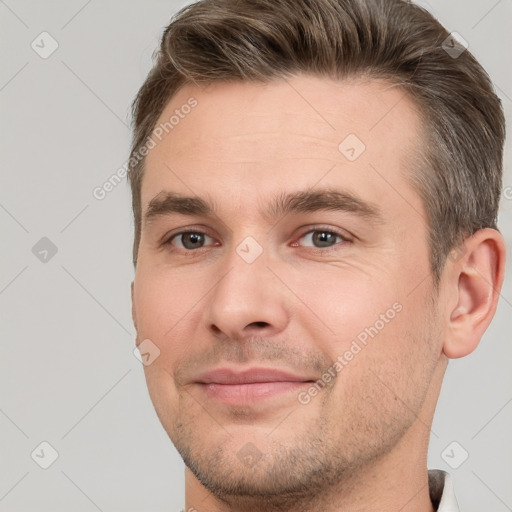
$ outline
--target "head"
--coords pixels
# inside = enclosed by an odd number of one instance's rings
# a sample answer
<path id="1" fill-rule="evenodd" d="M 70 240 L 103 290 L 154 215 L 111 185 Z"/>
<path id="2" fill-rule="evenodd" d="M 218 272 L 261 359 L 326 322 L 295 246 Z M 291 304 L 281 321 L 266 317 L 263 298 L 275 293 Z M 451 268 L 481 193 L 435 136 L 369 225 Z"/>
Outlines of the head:
<path id="1" fill-rule="evenodd" d="M 460 357 L 474 350 L 492 318 L 503 277 L 504 245 L 496 224 L 501 188 L 504 121 L 500 103 L 485 72 L 468 50 L 455 57 L 445 50 L 449 34 L 427 11 L 402 0 L 203 0 L 182 9 L 165 29 L 155 64 L 133 103 L 133 140 L 129 172 L 135 221 L 133 311 L 138 343 L 149 339 L 160 355 L 145 368 L 149 391 L 161 422 L 196 478 L 216 495 L 241 499 L 306 497 L 383 460 L 405 443 L 426 444 L 447 357 Z M 280 369 L 296 379 L 274 387 L 256 386 L 242 398 L 214 383 L 232 373 L 209 375 L 214 368 L 241 372 L 254 367 Z"/>

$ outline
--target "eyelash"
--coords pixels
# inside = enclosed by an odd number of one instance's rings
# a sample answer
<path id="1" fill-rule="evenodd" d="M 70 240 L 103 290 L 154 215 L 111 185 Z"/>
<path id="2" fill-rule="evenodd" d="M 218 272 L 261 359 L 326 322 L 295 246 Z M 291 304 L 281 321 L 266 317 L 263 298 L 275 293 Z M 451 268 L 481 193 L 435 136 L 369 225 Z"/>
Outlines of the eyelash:
<path id="1" fill-rule="evenodd" d="M 340 245 L 345 245 L 354 241 L 343 233 L 333 229 L 320 226 L 315 226 L 307 231 L 303 232 L 297 239 L 296 243 L 305 236 L 311 233 L 319 232 L 332 234 L 342 239 L 342 242 L 336 242 L 333 246 L 324 248 L 316 247 L 308 247 L 313 254 L 324 254 L 329 253 L 335 250 L 338 250 Z M 177 251 L 189 257 L 194 257 L 204 252 L 203 249 L 207 249 L 209 247 L 201 247 L 197 249 L 185 249 L 174 247 L 171 242 L 180 235 L 194 233 L 203 234 L 207 236 L 211 236 L 203 231 L 190 228 L 173 234 L 162 242 L 161 246 L 171 246 L 173 252 Z"/>

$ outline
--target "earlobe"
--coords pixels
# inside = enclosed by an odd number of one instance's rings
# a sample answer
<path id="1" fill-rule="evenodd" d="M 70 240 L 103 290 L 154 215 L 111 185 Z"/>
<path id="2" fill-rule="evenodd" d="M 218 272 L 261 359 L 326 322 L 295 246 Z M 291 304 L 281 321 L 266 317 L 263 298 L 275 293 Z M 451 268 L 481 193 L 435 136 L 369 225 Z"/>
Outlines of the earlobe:
<path id="1" fill-rule="evenodd" d="M 446 276 L 454 283 L 448 283 L 448 289 L 453 289 L 453 297 L 451 309 L 449 313 L 449 323 L 443 348 L 445 355 L 450 358 L 457 358 L 465 356 L 474 351 L 491 321 L 495 313 L 504 277 L 505 257 L 505 245 L 502 235 L 496 230 L 489 228 L 484 228 L 465 240 L 463 256 L 456 262 L 447 260 Z"/>

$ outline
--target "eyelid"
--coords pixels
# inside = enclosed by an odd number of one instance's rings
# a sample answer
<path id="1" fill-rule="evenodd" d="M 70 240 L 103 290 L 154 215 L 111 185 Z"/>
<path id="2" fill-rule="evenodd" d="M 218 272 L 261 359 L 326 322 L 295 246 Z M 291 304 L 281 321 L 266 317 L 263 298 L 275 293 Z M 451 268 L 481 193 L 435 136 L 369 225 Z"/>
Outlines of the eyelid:
<path id="1" fill-rule="evenodd" d="M 203 227 L 199 228 L 193 227 L 188 227 L 180 229 L 176 232 L 167 233 L 163 236 L 159 245 L 163 246 L 167 245 L 171 245 L 172 240 L 178 237 L 183 234 L 191 233 L 195 233 L 204 234 L 212 239 L 216 238 L 210 234 L 207 229 Z M 194 251 L 196 252 L 200 250 L 201 248 Z M 194 252 L 189 250 L 188 250 L 188 252 Z"/>
<path id="2" fill-rule="evenodd" d="M 309 226 L 303 231 L 301 233 L 298 237 L 298 239 L 302 238 L 305 235 L 315 231 L 322 231 L 332 233 L 338 235 L 346 241 L 353 241 L 354 237 L 349 233 L 344 230 L 330 226 L 326 225 L 312 225 L 314 226 Z"/>

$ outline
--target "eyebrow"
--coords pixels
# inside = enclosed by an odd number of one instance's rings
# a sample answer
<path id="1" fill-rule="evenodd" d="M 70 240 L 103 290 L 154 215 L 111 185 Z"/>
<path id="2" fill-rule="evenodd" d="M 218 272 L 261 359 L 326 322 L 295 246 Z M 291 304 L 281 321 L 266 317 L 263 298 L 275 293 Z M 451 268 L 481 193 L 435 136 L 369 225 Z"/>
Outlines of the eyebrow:
<path id="1" fill-rule="evenodd" d="M 366 201 L 350 192 L 329 188 L 322 188 L 314 191 L 310 189 L 278 194 L 273 198 L 265 210 L 260 209 L 259 214 L 267 221 L 271 223 L 282 217 L 291 213 L 310 213 L 320 211 L 341 211 L 351 213 L 365 220 L 381 224 L 384 220 L 381 209 L 375 204 Z M 144 216 L 145 225 L 157 218 L 177 214 L 193 216 L 217 216 L 217 209 L 214 202 L 208 198 L 204 199 L 198 196 L 187 196 L 174 192 L 162 191 L 150 200 Z"/>

